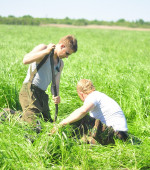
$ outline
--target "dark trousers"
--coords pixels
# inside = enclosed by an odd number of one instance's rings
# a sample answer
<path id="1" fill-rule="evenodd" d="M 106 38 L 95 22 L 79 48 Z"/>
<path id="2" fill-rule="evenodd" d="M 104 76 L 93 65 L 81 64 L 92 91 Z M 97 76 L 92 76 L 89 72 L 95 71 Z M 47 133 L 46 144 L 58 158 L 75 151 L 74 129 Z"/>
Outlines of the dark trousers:
<path id="1" fill-rule="evenodd" d="M 77 122 L 73 123 L 72 126 L 76 129 L 74 133 L 74 135 L 77 135 L 79 137 L 85 142 L 94 144 L 98 142 L 99 143 L 103 145 L 112 144 L 116 143 L 115 142 L 114 137 L 120 139 L 124 141 L 128 138 L 128 136 L 126 132 L 115 132 L 113 128 L 111 126 L 109 127 L 104 124 L 99 120 L 91 117 L 88 115 L 86 115 L 86 116 Z"/>
<path id="2" fill-rule="evenodd" d="M 19 94 L 19 100 L 23 111 L 22 118 L 25 121 L 29 123 L 34 123 L 34 122 L 37 118 L 38 117 L 43 117 L 45 121 L 49 121 L 52 122 L 52 119 L 50 114 L 50 110 L 48 104 L 48 96 L 45 92 L 34 85 L 29 83 L 25 84 L 24 83 Z"/>

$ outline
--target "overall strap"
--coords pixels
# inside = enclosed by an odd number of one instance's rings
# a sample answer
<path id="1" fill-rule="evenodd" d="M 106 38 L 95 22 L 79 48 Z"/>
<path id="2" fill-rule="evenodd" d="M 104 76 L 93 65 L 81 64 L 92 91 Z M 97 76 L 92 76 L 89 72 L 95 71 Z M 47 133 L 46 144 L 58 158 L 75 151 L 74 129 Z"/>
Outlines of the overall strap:
<path id="1" fill-rule="evenodd" d="M 59 95 L 57 94 L 56 83 L 54 69 L 54 62 L 53 57 L 54 53 L 54 49 L 53 49 L 50 54 L 50 60 L 52 75 L 52 87 L 54 92 L 54 96 L 55 96 Z M 55 104 L 55 116 L 54 121 L 58 120 L 57 119 L 58 111 L 58 104 Z"/>
<path id="2" fill-rule="evenodd" d="M 29 81 L 31 84 L 35 75 L 41 67 L 46 61 L 49 55 L 49 54 L 45 56 L 42 60 L 37 66 L 35 70 L 32 72 L 32 63 L 30 66 L 30 77 Z"/>
<path id="3" fill-rule="evenodd" d="M 57 96 L 56 84 L 55 77 L 54 66 L 54 62 L 53 58 L 54 50 L 52 50 L 50 54 L 50 61 L 52 76 L 52 85 L 54 92 L 54 96 Z"/>
<path id="4" fill-rule="evenodd" d="M 38 65 L 37 68 L 37 72 L 45 62 L 49 56 L 49 55 L 48 53 Z"/>

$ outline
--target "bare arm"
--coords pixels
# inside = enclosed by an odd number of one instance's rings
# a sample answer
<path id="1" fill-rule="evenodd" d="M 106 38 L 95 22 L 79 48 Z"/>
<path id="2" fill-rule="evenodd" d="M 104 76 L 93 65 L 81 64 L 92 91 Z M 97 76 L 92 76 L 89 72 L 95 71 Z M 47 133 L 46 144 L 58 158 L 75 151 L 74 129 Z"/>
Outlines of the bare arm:
<path id="1" fill-rule="evenodd" d="M 39 63 L 46 55 L 50 53 L 50 52 L 55 46 L 54 44 L 44 45 L 45 44 L 41 44 L 37 46 L 36 46 L 33 50 L 24 56 L 23 63 L 25 64 L 29 64 L 33 62 L 35 62 Z"/>
<path id="2" fill-rule="evenodd" d="M 92 103 L 87 103 L 89 104 L 84 105 L 77 109 L 73 112 L 65 119 L 61 122 L 60 123 L 59 125 L 65 126 L 64 125 L 72 123 L 77 121 L 84 117 L 93 107 L 94 109 L 94 104 Z"/>

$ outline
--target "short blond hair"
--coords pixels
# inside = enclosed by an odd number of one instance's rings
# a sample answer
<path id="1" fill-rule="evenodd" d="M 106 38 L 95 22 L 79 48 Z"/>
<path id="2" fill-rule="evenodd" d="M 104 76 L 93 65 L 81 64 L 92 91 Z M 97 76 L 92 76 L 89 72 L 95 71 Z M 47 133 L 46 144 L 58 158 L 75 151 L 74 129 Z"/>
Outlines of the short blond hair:
<path id="1" fill-rule="evenodd" d="M 59 43 L 61 43 L 73 50 L 75 53 L 77 50 L 77 41 L 73 35 L 68 35 L 64 37 L 59 40 Z"/>
<path id="2" fill-rule="evenodd" d="M 93 91 L 95 91 L 95 88 L 91 80 L 85 79 L 81 79 L 77 84 L 77 90 L 78 92 L 82 92 L 86 94 L 88 94 L 92 92 Z"/>

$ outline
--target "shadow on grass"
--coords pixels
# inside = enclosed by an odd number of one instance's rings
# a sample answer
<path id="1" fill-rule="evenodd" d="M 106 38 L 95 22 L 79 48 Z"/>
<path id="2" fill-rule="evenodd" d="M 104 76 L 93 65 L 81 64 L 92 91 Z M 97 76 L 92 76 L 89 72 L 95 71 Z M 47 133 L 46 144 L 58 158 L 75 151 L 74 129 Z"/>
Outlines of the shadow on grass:
<path id="1" fill-rule="evenodd" d="M 128 142 L 132 144 L 133 145 L 138 145 L 142 144 L 142 142 L 138 137 L 131 134 L 129 134 L 129 137 Z"/>

